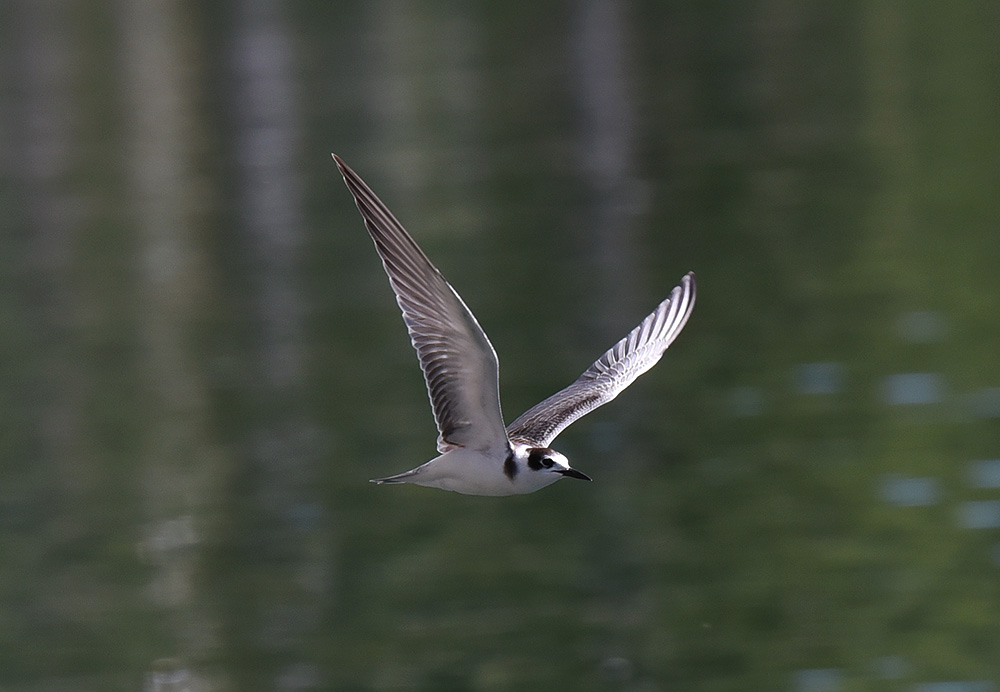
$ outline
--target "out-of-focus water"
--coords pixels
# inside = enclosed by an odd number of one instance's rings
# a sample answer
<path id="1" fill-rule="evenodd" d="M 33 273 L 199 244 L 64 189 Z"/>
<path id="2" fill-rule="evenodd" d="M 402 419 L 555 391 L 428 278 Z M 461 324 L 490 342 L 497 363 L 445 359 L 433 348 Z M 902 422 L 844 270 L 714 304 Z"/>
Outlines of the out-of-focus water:
<path id="1" fill-rule="evenodd" d="M 613 3 L 337 2 L 117 3 L 13 1 L 0 8 L 0 270 L 0 369 L 0 685 L 6 690 L 586 690 L 986 692 L 1000 685 L 1000 157 L 1000 65 L 995 4 Z M 524 498 L 472 498 L 415 487 L 376 487 L 366 482 L 432 458 L 436 436 L 416 361 L 373 247 L 328 154 L 341 154 L 387 202 L 477 314 L 498 352 L 507 420 L 570 381 L 656 305 L 687 270 L 698 272 L 699 300 L 689 325 L 662 362 L 616 401 L 571 427 L 555 445 L 596 482 L 565 482 Z"/>

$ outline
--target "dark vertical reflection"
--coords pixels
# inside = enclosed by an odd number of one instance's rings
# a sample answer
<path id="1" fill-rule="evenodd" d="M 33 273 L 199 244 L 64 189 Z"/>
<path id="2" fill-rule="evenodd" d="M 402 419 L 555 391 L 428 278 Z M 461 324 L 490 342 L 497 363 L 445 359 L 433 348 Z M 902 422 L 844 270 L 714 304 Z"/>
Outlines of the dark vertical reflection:
<path id="1" fill-rule="evenodd" d="M 475 234 L 482 224 L 481 196 L 478 184 L 484 176 L 486 155 L 482 152 L 478 45 L 481 28 L 472 21 L 462 4 L 426 9 L 418 3 L 383 0 L 365 5 L 372 27 L 372 54 L 367 63 L 365 98 L 376 130 L 372 142 L 379 164 L 380 178 L 394 184 L 405 196 L 397 195 L 394 207 L 411 210 L 408 216 L 425 240 L 429 234 Z M 418 214 L 429 196 L 440 201 L 429 221 L 421 224 Z"/>
<path id="2" fill-rule="evenodd" d="M 166 644 L 146 675 L 149 686 L 177 677 L 192 682 L 190 668 L 208 660 L 217 645 L 217 620 L 196 580 L 202 534 L 213 498 L 220 459 L 210 451 L 207 428 L 207 392 L 198 352 L 191 347 L 205 304 L 202 196 L 196 163 L 199 138 L 196 94 L 198 67 L 189 18 L 175 0 L 157 0 L 148 2 L 122 2 L 118 5 L 124 55 L 123 75 L 128 131 L 129 210 L 136 229 L 136 267 L 143 411 L 147 418 L 143 439 L 143 481 L 146 522 L 142 532 L 140 555 L 152 569 L 146 594 L 164 614 Z"/>
<path id="3" fill-rule="evenodd" d="M 4 525 L 3 583 L 4 623 L 0 669 L 13 676 L 65 669 L 65 654 L 43 635 L 40 622 L 57 632 L 93 612 L 89 605 L 63 595 L 71 574 L 93 576 L 91 561 L 74 549 L 88 544 L 95 530 L 86 500 L 94 481 L 91 453 L 83 434 L 83 406 L 88 374 L 80 367 L 78 325 L 80 308 L 73 284 L 74 246 L 81 232 L 82 217 L 71 179 L 73 165 L 79 153 L 78 95 L 74 88 L 79 57 L 68 3 L 27 0 L 10 6 L 4 14 L 12 20 L 5 33 L 13 42 L 10 65 L 13 104 L 9 111 L 12 149 L 9 153 L 14 204 L 4 230 L 4 266 L 13 279 L 8 285 L 17 309 L 3 325 L 5 352 L 15 355 L 14 366 L 6 365 L 3 389 L 16 403 L 5 411 L 3 467 L 6 473 L 2 489 Z M 49 659 L 43 669 L 34 669 L 40 651 Z"/>
<path id="4" fill-rule="evenodd" d="M 70 30 L 69 7 L 63 2 L 18 2 L 12 12 L 16 29 L 9 34 L 17 38 L 12 63 L 17 106 L 12 110 L 13 148 L 10 158 L 16 178 L 22 233 L 21 270 L 26 281 L 21 285 L 34 351 L 35 370 L 39 379 L 33 386 L 35 395 L 30 398 L 39 454 L 46 464 L 65 464 L 65 476 L 55 466 L 53 476 L 71 486 L 76 466 L 71 460 L 74 450 L 81 449 L 76 439 L 79 425 L 80 374 L 74 371 L 72 326 L 76 308 L 69 280 L 73 246 L 81 221 L 69 179 L 73 157 L 75 96 L 73 86 L 76 74 L 73 36 Z"/>
<path id="5" fill-rule="evenodd" d="M 905 17 L 900 8 L 883 2 L 875 9 L 869 9 L 861 20 L 868 57 L 866 64 L 866 88 L 870 104 L 865 124 L 865 134 L 881 183 L 876 190 L 871 204 L 867 255 L 877 257 L 892 249 L 894 255 L 905 255 L 905 241 L 915 228 L 914 209 L 918 206 L 914 197 L 917 188 L 913 114 L 908 105 L 911 75 L 907 72 L 905 61 L 906 52 Z M 894 268 L 897 273 L 903 273 L 900 268 Z"/>
<path id="6" fill-rule="evenodd" d="M 294 50 L 283 2 L 251 0 L 233 5 L 231 63 L 232 86 L 230 110 L 235 126 L 236 193 L 238 241 L 246 261 L 250 339 L 245 396 L 251 405 L 242 443 L 246 458 L 240 461 L 230 538 L 241 550 L 234 565 L 236 582 L 225 586 L 229 602 L 228 644 L 237 660 L 234 673 L 247 686 L 269 680 L 286 689 L 317 687 L 320 672 L 308 658 L 308 638 L 314 634 L 322 612 L 327 554 L 326 537 L 319 532 L 321 517 L 314 487 L 319 451 L 306 407 L 304 301 L 300 283 L 304 226 L 299 160 L 301 118 Z"/>

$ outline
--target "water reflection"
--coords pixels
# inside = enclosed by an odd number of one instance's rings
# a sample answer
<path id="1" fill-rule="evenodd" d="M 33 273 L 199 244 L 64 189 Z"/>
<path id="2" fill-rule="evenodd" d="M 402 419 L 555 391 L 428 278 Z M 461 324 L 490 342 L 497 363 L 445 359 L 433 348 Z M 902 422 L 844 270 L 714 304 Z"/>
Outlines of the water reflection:
<path id="1" fill-rule="evenodd" d="M 489 7 L 413 2 L 288 4 L 265 0 L 214 4 L 15 1 L 0 8 L 0 160 L 9 231 L 3 235 L 3 469 L 0 516 L 4 561 L 0 677 L 5 689 L 588 689 L 993 690 L 1000 679 L 996 593 L 1000 392 L 997 252 L 996 69 L 987 3 L 931 9 L 875 3 L 855 8 L 779 4 L 675 7 L 652 3 L 509 4 Z M 507 418 L 568 382 L 693 268 L 702 287 L 693 320 L 661 365 L 610 406 L 567 431 L 559 444 L 596 482 L 500 501 L 367 485 L 367 477 L 429 459 L 434 450 L 424 389 L 376 258 L 328 153 L 339 152 L 377 188 L 471 305 L 500 352 Z"/>

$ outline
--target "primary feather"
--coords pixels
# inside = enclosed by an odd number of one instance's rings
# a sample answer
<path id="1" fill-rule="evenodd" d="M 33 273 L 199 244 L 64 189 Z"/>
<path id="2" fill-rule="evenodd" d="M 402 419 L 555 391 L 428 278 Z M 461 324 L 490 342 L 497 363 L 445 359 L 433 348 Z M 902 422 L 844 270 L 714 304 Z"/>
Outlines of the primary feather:
<path id="1" fill-rule="evenodd" d="M 506 428 L 510 440 L 547 448 L 561 431 L 588 412 L 612 400 L 638 377 L 655 365 L 686 324 L 694 305 L 696 293 L 694 272 L 687 274 L 660 305 L 626 336 L 609 349 L 570 385 L 526 411 Z"/>

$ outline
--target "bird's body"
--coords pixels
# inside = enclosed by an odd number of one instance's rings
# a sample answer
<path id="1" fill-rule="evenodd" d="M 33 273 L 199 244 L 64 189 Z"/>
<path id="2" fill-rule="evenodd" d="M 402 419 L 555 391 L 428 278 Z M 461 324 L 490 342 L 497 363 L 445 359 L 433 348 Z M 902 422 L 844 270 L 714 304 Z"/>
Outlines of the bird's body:
<path id="1" fill-rule="evenodd" d="M 524 444 L 512 445 L 503 461 L 498 464 L 498 457 L 487 452 L 460 447 L 452 449 L 416 468 L 398 475 L 374 480 L 378 483 L 409 483 L 472 495 L 499 496 L 530 493 L 552 484 L 564 476 L 590 480 L 587 476 L 571 468 L 561 454 L 550 449 L 530 447 Z M 539 473 L 545 466 L 541 456 L 547 457 L 552 468 L 559 464 L 562 470 L 554 473 Z M 532 469 L 532 458 L 537 458 L 538 469 Z"/>
<path id="2" fill-rule="evenodd" d="M 333 155 L 381 257 L 423 371 L 439 435 L 437 457 L 409 471 L 372 481 L 379 484 L 408 483 L 469 494 L 497 496 L 530 493 L 566 477 L 590 480 L 586 475 L 572 468 L 564 455 L 548 447 L 563 429 L 588 412 L 614 398 L 645 371 L 654 366 L 685 325 L 695 302 L 694 274 L 690 272 L 661 304 L 627 335 L 590 366 L 575 382 L 525 412 L 505 428 L 500 409 L 497 357 L 490 342 L 471 311 L 376 195 L 337 155 Z"/>

